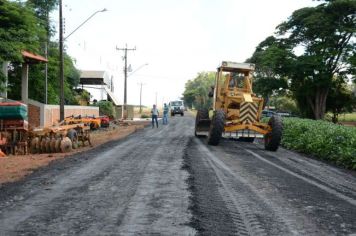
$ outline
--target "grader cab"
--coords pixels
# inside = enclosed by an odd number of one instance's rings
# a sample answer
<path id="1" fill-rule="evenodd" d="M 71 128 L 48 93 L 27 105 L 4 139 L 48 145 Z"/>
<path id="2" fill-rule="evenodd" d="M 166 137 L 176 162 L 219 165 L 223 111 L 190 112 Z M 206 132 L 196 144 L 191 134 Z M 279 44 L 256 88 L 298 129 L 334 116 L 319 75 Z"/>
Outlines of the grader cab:
<path id="1" fill-rule="evenodd" d="M 221 137 L 234 138 L 249 142 L 253 142 L 255 138 L 264 138 L 266 150 L 275 151 L 277 150 L 281 140 L 282 130 L 282 124 L 279 116 L 274 116 L 270 118 L 268 124 L 260 122 L 263 106 L 263 98 L 256 96 L 252 90 L 252 74 L 254 70 L 254 64 L 244 63 L 239 63 L 223 61 L 221 65 L 217 69 L 215 81 L 215 85 L 209 95 L 214 98 L 213 105 L 213 113 L 211 118 L 209 118 L 209 111 L 206 109 L 198 110 L 196 118 L 195 131 L 196 136 L 208 135 L 208 144 L 213 145 L 218 145 L 220 141 Z"/>

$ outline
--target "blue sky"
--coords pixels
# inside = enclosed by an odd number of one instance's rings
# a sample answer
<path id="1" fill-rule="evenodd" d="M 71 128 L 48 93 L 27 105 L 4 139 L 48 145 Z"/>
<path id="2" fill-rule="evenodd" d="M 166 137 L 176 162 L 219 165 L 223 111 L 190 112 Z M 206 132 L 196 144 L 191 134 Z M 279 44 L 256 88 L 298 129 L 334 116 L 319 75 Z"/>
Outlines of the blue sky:
<path id="1" fill-rule="evenodd" d="M 96 15 L 65 41 L 67 52 L 76 60 L 76 64 L 79 69 L 90 70 L 106 70 L 114 76 L 115 93 L 121 102 L 123 98 L 123 52 L 115 50 L 116 46 L 121 47 L 136 47 L 137 50 L 128 54 L 128 61 L 133 70 L 140 68 L 128 78 L 128 104 L 139 104 L 139 83 L 144 83 L 143 90 L 143 104 L 151 106 L 155 101 L 157 92 L 158 104 L 179 98 L 184 90 L 184 85 L 187 80 L 192 79 L 201 71 L 214 71 L 222 60 L 241 62 L 252 55 L 258 43 L 274 33 L 275 27 L 290 16 L 293 11 L 303 7 L 314 6 L 319 3 L 311 0 L 271 0 L 267 1 L 257 0 L 244 1 L 240 0 L 93 0 L 77 1 L 63 0 L 65 23 L 65 36 L 71 32 L 94 12 L 107 7 L 108 11 Z M 53 22 L 58 24 L 58 11 L 52 15 Z"/>

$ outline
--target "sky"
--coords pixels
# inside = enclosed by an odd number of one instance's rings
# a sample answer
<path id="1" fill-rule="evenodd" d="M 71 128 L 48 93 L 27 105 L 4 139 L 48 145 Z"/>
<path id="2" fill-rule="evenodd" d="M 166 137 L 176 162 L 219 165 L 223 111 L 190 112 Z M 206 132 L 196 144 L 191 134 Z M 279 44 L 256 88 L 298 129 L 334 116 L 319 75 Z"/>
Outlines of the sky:
<path id="1" fill-rule="evenodd" d="M 63 14 L 65 21 L 65 27 L 64 38 L 95 12 L 106 8 L 107 11 L 98 13 L 65 40 L 65 47 L 68 54 L 75 60 L 77 68 L 81 70 L 104 70 L 114 77 L 114 94 L 123 103 L 124 84 L 123 61 L 124 52 L 115 48 L 136 48 L 136 51 L 128 51 L 128 63 L 132 69 L 132 74 L 128 78 L 127 103 L 136 105 L 140 103 L 140 86 L 142 82 L 142 104 L 150 106 L 155 103 L 160 104 L 181 98 L 186 82 L 195 78 L 200 71 L 214 71 L 223 60 L 228 61 L 243 62 L 252 55 L 257 45 L 266 38 L 274 33 L 276 26 L 286 20 L 295 10 L 305 7 L 314 6 L 321 2 L 308 0 L 186 0 L 63 0 Z M 52 19 L 58 30 L 58 12 L 53 12 Z"/>

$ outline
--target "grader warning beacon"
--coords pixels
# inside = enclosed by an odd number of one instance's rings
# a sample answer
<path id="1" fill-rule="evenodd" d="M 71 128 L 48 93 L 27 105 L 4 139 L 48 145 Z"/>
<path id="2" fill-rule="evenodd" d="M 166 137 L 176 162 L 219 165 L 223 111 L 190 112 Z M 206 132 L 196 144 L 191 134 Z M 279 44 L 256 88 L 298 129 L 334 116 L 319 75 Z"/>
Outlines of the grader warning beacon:
<path id="1" fill-rule="evenodd" d="M 282 133 L 282 124 L 280 116 L 272 116 L 267 124 L 260 122 L 263 106 L 263 98 L 256 96 L 252 90 L 252 74 L 255 68 L 255 64 L 223 61 L 221 65 L 217 69 L 215 80 L 215 84 L 208 96 L 213 97 L 213 114 L 211 120 L 209 117 L 209 110 L 206 109 L 198 110 L 196 117 L 195 130 L 195 135 L 198 136 L 208 135 L 208 144 L 213 145 L 218 145 L 221 137 L 234 138 L 248 142 L 253 142 L 255 138 L 264 138 L 265 150 L 276 151 L 280 144 Z"/>

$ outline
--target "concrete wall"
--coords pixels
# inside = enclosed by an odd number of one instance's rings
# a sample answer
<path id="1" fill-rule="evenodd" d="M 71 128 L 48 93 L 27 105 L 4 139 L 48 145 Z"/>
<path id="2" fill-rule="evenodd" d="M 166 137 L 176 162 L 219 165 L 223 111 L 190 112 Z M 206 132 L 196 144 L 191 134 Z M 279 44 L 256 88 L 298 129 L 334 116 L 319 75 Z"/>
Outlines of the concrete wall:
<path id="1" fill-rule="evenodd" d="M 128 112 L 127 117 L 129 119 L 133 119 L 134 117 L 134 107 L 131 105 L 127 105 L 127 114 Z M 115 106 L 115 114 L 116 112 L 115 118 L 120 119 L 122 116 L 122 106 Z"/>
<path id="2" fill-rule="evenodd" d="M 36 127 L 40 126 L 42 127 L 51 126 L 59 122 L 60 116 L 60 110 L 59 105 L 48 105 L 31 100 L 29 100 L 28 105 L 28 119 L 30 127 Z M 79 115 L 84 116 L 99 116 L 99 107 L 83 106 L 79 106 L 65 105 L 64 116 L 67 117 L 72 115 L 77 116 Z"/>

